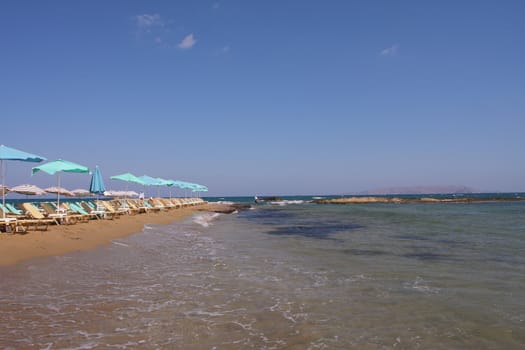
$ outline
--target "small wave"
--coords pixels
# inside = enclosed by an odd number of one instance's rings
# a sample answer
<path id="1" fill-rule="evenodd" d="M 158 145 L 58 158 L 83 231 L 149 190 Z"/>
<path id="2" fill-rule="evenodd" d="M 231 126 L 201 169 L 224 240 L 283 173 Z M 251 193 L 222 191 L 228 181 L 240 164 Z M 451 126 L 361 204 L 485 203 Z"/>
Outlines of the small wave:
<path id="1" fill-rule="evenodd" d="M 425 283 L 425 282 L 421 277 L 417 277 L 413 283 L 409 282 L 404 283 L 405 288 L 414 290 L 419 292 L 426 293 L 438 293 L 440 289 L 432 287 L 431 287 Z"/>
<path id="2" fill-rule="evenodd" d="M 303 204 L 306 202 L 303 200 L 284 200 L 280 201 L 273 201 L 269 203 L 273 205 L 283 206 L 293 204 Z"/>
<path id="3" fill-rule="evenodd" d="M 129 245 L 119 242 L 115 241 L 112 241 L 113 244 L 122 246 L 129 247 Z"/>
<path id="4" fill-rule="evenodd" d="M 215 220 L 221 215 L 218 213 L 207 213 L 205 214 L 201 214 L 194 216 L 193 221 L 193 222 L 202 226 L 203 227 L 209 227 L 211 223 L 211 221 Z"/>

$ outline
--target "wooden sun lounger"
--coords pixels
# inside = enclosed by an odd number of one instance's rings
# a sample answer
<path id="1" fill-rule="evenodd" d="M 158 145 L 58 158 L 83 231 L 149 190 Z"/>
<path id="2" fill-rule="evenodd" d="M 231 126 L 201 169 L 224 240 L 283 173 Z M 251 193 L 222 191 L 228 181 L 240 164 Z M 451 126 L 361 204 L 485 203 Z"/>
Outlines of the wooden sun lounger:
<path id="1" fill-rule="evenodd" d="M 58 224 L 75 224 L 79 220 L 78 216 L 72 215 L 68 215 L 65 209 L 63 210 L 64 212 L 57 211 L 55 207 L 49 203 L 45 202 L 40 202 L 40 206 L 46 213 L 48 218 L 52 218 L 57 220 Z"/>
<path id="2" fill-rule="evenodd" d="M 101 205 L 109 212 L 117 218 L 121 215 L 125 214 L 125 212 L 120 212 L 115 209 L 108 201 L 99 201 L 97 202 L 100 206 Z"/>
<path id="3" fill-rule="evenodd" d="M 111 220 L 115 218 L 115 214 L 107 211 L 101 206 L 100 207 L 96 206 L 97 207 L 93 208 L 86 202 L 80 202 L 80 204 L 84 209 L 87 212 L 91 214 L 96 216 L 97 219 L 109 219 Z"/>
<path id="4" fill-rule="evenodd" d="M 155 208 L 157 208 L 161 210 L 167 210 L 168 208 L 157 199 L 155 198 L 151 198 L 148 200 L 150 205 L 151 205 Z"/>
<path id="5" fill-rule="evenodd" d="M 26 213 L 34 220 L 37 220 L 39 224 L 59 224 L 59 223 L 56 219 L 52 218 L 47 218 L 41 213 L 37 207 L 30 203 L 22 203 L 21 206 Z M 47 225 L 46 228 L 47 230 Z"/>
<path id="6" fill-rule="evenodd" d="M 134 200 L 128 199 L 127 202 L 130 207 L 135 210 L 139 213 L 146 213 L 148 212 L 148 208 L 142 205 L 138 200 Z"/>
<path id="7" fill-rule="evenodd" d="M 163 204 L 163 205 L 169 209 L 177 208 L 176 207 L 176 205 L 172 202 L 169 200 L 165 198 L 158 198 L 157 200 Z"/>

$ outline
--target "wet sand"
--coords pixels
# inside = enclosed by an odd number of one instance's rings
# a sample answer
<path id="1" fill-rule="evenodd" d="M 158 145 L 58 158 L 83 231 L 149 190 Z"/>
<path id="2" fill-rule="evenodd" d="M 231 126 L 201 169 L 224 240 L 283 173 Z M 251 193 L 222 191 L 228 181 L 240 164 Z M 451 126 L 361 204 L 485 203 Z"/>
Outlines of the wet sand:
<path id="1" fill-rule="evenodd" d="M 86 223 L 77 223 L 73 225 L 50 225 L 47 231 L 30 231 L 24 234 L 0 234 L 0 266 L 13 265 L 24 260 L 39 257 L 61 255 L 71 252 L 89 250 L 101 245 L 108 244 L 114 239 L 141 232 L 145 224 L 166 224 L 185 220 L 198 211 L 214 211 L 224 209 L 224 205 L 210 204 L 196 206 L 154 213 L 131 215 L 122 215 L 119 219 L 109 220 L 91 220 Z"/>

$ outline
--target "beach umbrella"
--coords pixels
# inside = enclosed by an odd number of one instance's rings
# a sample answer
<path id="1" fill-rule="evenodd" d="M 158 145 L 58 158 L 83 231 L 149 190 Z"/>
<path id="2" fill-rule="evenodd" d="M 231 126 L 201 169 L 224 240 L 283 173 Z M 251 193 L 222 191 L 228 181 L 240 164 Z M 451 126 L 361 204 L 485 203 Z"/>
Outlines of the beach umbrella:
<path id="1" fill-rule="evenodd" d="M 170 187 L 170 200 L 171 198 L 171 188 L 174 184 L 174 181 L 161 178 L 156 178 L 156 179 L 158 183 L 156 186 L 158 186 L 158 197 L 160 197 L 160 186 L 163 186 Z"/>
<path id="2" fill-rule="evenodd" d="M 119 180 L 129 182 L 137 183 L 142 185 L 143 183 L 143 181 L 138 177 L 130 173 L 123 173 L 125 174 L 115 175 L 110 177 L 110 179 Z"/>
<path id="3" fill-rule="evenodd" d="M 164 185 L 168 187 L 169 189 L 169 198 L 171 199 L 172 197 L 171 188 L 176 185 L 176 181 L 169 179 L 167 180 L 162 180 L 164 181 Z"/>
<path id="4" fill-rule="evenodd" d="M 119 197 L 121 195 L 122 191 L 108 190 L 106 191 L 104 191 L 103 195 L 107 197 Z"/>
<path id="5" fill-rule="evenodd" d="M 138 177 L 130 173 L 122 173 L 124 174 L 115 175 L 110 177 L 110 179 L 124 181 L 126 182 L 126 191 L 128 191 L 128 186 L 130 182 L 135 183 L 142 185 L 146 184 Z"/>
<path id="6" fill-rule="evenodd" d="M 22 185 L 16 186 L 11 188 L 11 192 L 12 192 L 25 195 L 41 195 L 45 194 L 45 191 L 37 186 L 29 184 L 24 184 Z"/>
<path id="7" fill-rule="evenodd" d="M 134 191 L 123 191 L 109 190 L 102 193 L 107 197 L 131 197 L 138 196 L 138 193 Z"/>
<path id="8" fill-rule="evenodd" d="M 146 175 L 145 175 L 138 177 L 143 181 L 143 185 L 146 186 L 158 186 L 162 185 L 162 183 L 158 178 L 154 178 L 150 176 Z M 158 195 L 160 198 L 160 190 L 158 187 Z"/>
<path id="9" fill-rule="evenodd" d="M 11 190 L 9 187 L 2 185 L 0 185 L 0 190 L 1 192 L 6 194 L 12 191 Z"/>
<path id="10" fill-rule="evenodd" d="M 104 193 L 106 189 L 104 185 L 103 179 L 100 171 L 97 165 L 92 175 L 89 192 L 92 193 L 97 194 L 97 196 Z"/>
<path id="11" fill-rule="evenodd" d="M 76 189 L 71 191 L 72 194 L 77 197 L 86 197 L 91 195 L 91 192 L 87 190 L 83 189 Z"/>
<path id="12" fill-rule="evenodd" d="M 39 171 L 43 171 L 51 175 L 57 174 L 58 183 L 57 187 L 60 188 L 60 175 L 62 172 L 77 173 L 89 173 L 89 169 L 82 165 L 64 160 L 61 159 L 49 162 L 37 167 L 32 167 L 32 173 L 33 175 Z M 61 207 L 60 206 L 60 192 L 57 192 L 57 208 Z"/>
<path id="13" fill-rule="evenodd" d="M 46 158 L 36 155 L 28 153 L 12 148 L 0 144 L 1 181 L 2 189 L 1 188 L 2 196 L 2 203 L 5 208 L 5 196 L 6 192 L 4 187 L 5 185 L 5 166 L 6 168 L 5 160 L 13 160 L 31 162 L 40 162 L 47 159 Z M 3 214 L 3 218 L 5 221 L 5 211 Z"/>
<path id="14" fill-rule="evenodd" d="M 73 192 L 66 189 L 62 187 L 54 186 L 55 187 L 51 187 L 44 189 L 45 192 L 54 194 L 67 196 L 70 197 L 74 197 L 75 195 Z"/>
<path id="15" fill-rule="evenodd" d="M 136 197 L 140 195 L 137 192 L 133 191 L 124 191 L 125 198 L 126 197 Z"/>

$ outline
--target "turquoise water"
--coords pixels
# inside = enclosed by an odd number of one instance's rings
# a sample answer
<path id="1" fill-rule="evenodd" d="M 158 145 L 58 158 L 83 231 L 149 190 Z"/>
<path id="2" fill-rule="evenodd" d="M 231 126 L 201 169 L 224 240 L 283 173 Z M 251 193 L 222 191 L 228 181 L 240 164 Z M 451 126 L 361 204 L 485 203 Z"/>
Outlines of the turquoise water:
<path id="1" fill-rule="evenodd" d="M 525 201 L 463 204 L 407 204 L 317 205 L 313 204 L 265 205 L 233 215 L 200 214 L 187 222 L 163 226 L 148 225 L 142 232 L 92 251 L 30 261 L 13 267 L 0 268 L 0 321 L 4 327 L 0 335 L 0 345 L 9 348 L 60 349 L 64 348 L 223 349 L 523 349 L 525 343 Z"/>

